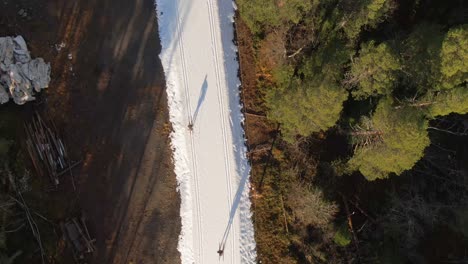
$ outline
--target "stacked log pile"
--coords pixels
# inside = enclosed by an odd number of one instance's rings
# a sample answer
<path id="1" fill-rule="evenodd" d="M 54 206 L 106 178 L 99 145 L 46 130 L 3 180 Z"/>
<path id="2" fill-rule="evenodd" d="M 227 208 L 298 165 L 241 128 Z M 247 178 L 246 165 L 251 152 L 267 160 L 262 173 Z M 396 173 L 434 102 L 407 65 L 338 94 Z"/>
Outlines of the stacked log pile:
<path id="1" fill-rule="evenodd" d="M 36 111 L 31 122 L 27 123 L 24 125 L 27 137 L 26 146 L 34 167 L 39 176 L 47 176 L 54 187 L 57 187 L 60 183 L 60 176 L 68 171 L 71 175 L 73 186 L 75 188 L 73 176 L 71 173 L 71 168 L 79 164 L 79 162 L 72 164 L 68 156 L 64 142 L 59 136 L 53 122 L 44 120 Z"/>

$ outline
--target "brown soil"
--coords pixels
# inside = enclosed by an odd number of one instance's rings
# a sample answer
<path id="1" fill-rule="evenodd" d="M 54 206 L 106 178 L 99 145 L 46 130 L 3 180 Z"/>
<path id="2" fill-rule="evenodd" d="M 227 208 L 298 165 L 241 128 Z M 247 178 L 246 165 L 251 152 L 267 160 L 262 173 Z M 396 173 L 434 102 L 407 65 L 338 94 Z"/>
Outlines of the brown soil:
<path id="1" fill-rule="evenodd" d="M 82 168 L 76 169 L 74 174 L 77 181 L 79 202 L 90 221 L 90 228 L 95 235 L 98 249 L 92 263 L 180 263 L 180 257 L 176 247 L 180 230 L 179 207 L 180 202 L 176 189 L 176 182 L 171 161 L 168 134 L 169 130 L 164 77 L 158 56 L 160 48 L 153 0 L 97 0 L 53 0 L 45 1 L 20 0 L 0 2 L 0 32 L 2 36 L 20 34 L 25 37 L 34 57 L 43 57 L 52 64 L 52 81 L 41 106 L 54 119 L 65 135 L 71 154 L 77 159 L 83 158 Z M 20 9 L 25 9 L 29 15 L 23 19 L 17 14 Z M 66 47 L 57 52 L 54 45 L 64 42 Z M 69 199 L 64 191 L 50 195 L 63 195 L 64 199 Z"/>

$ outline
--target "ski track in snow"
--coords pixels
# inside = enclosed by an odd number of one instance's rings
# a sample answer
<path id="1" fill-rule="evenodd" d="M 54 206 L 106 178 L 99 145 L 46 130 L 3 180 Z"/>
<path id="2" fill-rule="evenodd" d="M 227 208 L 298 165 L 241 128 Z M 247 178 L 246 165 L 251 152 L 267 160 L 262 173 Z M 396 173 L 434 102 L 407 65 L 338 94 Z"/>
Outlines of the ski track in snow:
<path id="1" fill-rule="evenodd" d="M 246 157 L 246 149 L 243 129 L 241 125 L 244 121 L 240 104 L 237 53 L 237 48 L 233 43 L 234 32 L 233 21 L 235 3 L 227 0 L 156 0 L 160 38 L 162 47 L 160 56 L 166 78 L 169 114 L 173 129 L 170 137 L 179 192 L 181 196 L 181 206 L 180 211 L 182 226 L 178 247 L 183 264 L 202 263 L 256 263 L 256 253 L 249 192 L 250 185 L 249 180 L 250 167 Z M 223 239 L 226 244 L 223 257 L 219 257 L 216 252 Z M 193 131 L 187 128 L 193 122 Z M 199 96 L 200 83 L 204 79 Z M 195 115 L 193 112 L 196 103 Z"/>
<path id="2" fill-rule="evenodd" d="M 220 68 L 219 64 L 218 59 L 219 54 L 217 50 L 217 44 L 218 46 L 216 35 L 214 31 L 215 25 L 212 9 L 212 0 L 207 1 L 207 7 L 209 12 L 210 24 L 210 31 L 212 39 L 212 49 L 214 62 L 215 66 L 216 80 L 216 86 L 218 94 L 219 110 L 220 118 L 222 125 L 222 131 L 224 147 L 225 162 L 227 183 L 227 188 L 228 194 L 227 198 L 228 204 L 228 208 L 231 208 L 232 204 L 231 197 L 232 195 L 230 178 L 231 180 L 230 166 L 229 162 L 231 158 L 226 147 L 227 147 L 226 125 L 225 116 L 222 114 L 224 109 L 228 109 L 225 105 L 221 89 L 221 85 Z M 234 226 L 233 235 L 229 237 L 231 237 L 231 250 L 234 251 L 235 245 L 236 232 Z M 234 254 L 231 254 L 231 263 L 236 263 L 235 261 Z M 228 213 L 228 218 L 230 215 Z"/>
<path id="3" fill-rule="evenodd" d="M 201 226 L 201 222 L 203 221 L 203 217 L 201 213 L 200 205 L 199 186 L 197 171 L 198 171 L 196 154 L 195 145 L 192 137 L 190 137 L 190 144 L 192 163 L 193 181 L 194 189 L 196 196 L 194 201 L 199 221 L 197 222 L 198 242 L 198 251 L 199 259 L 200 263 L 203 263 L 203 258 L 202 254 L 203 250 L 203 234 Z M 181 61 L 183 81 L 184 90 L 186 98 L 190 98 L 190 94 L 188 86 L 188 81 L 186 65 L 183 36 L 180 23 L 181 23 L 179 16 L 177 12 L 177 29 L 179 52 L 181 56 Z M 187 117 L 190 123 L 194 121 L 190 115 L 192 111 L 190 100 L 186 100 L 187 110 Z"/>

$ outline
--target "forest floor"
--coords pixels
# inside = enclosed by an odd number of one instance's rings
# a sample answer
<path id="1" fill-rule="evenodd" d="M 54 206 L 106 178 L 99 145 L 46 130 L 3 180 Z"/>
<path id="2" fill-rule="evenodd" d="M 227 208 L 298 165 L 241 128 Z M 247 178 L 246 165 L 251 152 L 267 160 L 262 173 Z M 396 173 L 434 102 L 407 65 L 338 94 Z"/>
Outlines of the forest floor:
<path id="1" fill-rule="evenodd" d="M 276 221 L 266 218 L 269 207 L 264 204 L 271 201 L 269 179 L 265 179 L 266 173 L 270 166 L 269 162 L 272 156 L 273 147 L 277 133 L 277 125 L 269 121 L 266 117 L 266 109 L 264 105 L 262 92 L 257 83 L 262 76 L 262 70 L 257 68 L 256 57 L 254 47 L 254 37 L 245 23 L 237 13 L 236 20 L 236 37 L 239 53 L 240 77 L 242 85 L 241 93 L 244 109 L 243 108 L 245 118 L 244 127 L 251 164 L 251 182 L 252 220 L 254 224 L 255 234 L 255 238 L 257 245 L 257 261 L 261 262 L 264 261 L 264 252 L 272 250 L 275 247 L 264 241 L 272 241 L 269 227 L 272 225 L 279 225 Z M 261 191 L 263 187 L 268 190 L 265 192 Z"/>
<path id="2" fill-rule="evenodd" d="M 82 208 L 90 222 L 90 228 L 97 240 L 97 250 L 92 263 L 180 263 L 180 257 L 176 247 L 180 231 L 179 204 L 168 136 L 171 128 L 168 122 L 164 77 L 158 56 L 160 48 L 153 0 L 119 1 L 104 0 L 100 1 L 85 0 L 69 1 L 57 0 L 45 1 L 18 0 L 0 2 L 0 36 L 22 35 L 26 40 L 33 57 L 42 57 L 52 65 L 51 83 L 41 103 L 36 108 L 40 108 L 55 121 L 65 137 L 71 155 L 77 160 L 83 159 L 82 167 L 73 173 L 77 182 L 77 205 Z M 63 201 L 74 201 L 69 181 L 65 180 L 60 190 L 50 194 Z M 17 15 L 22 8 L 28 14 L 24 17 Z"/>
<path id="3" fill-rule="evenodd" d="M 268 121 L 266 117 L 266 110 L 263 106 L 263 98 L 257 85 L 258 77 L 258 71 L 255 60 L 255 52 L 253 49 L 253 36 L 245 23 L 237 14 L 236 19 L 236 34 L 239 53 L 240 73 L 242 85 L 242 99 L 244 104 L 245 124 L 245 130 L 248 146 L 251 151 L 250 158 L 253 161 L 264 159 L 267 155 L 267 151 L 254 151 L 255 148 L 266 144 L 270 144 L 274 137 L 275 131 L 275 125 Z M 257 176 L 252 171 L 252 178 Z M 253 166 L 255 166 L 256 162 L 253 162 Z"/>

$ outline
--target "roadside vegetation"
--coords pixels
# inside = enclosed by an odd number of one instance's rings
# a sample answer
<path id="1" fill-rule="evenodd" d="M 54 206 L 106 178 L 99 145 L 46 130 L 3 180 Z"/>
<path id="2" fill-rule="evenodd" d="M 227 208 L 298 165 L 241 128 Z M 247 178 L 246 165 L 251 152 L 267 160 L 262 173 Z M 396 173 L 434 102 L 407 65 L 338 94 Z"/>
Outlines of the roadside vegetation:
<path id="1" fill-rule="evenodd" d="M 468 19 L 463 1 L 331 0 L 238 0 L 237 34 L 239 43 L 246 113 L 246 133 L 249 138 L 250 156 L 253 166 L 252 195 L 259 260 L 263 263 L 460 263 L 468 261 L 465 251 L 468 247 L 468 186 L 466 182 L 468 165 Z M 247 73 L 252 68 L 255 75 Z"/>

